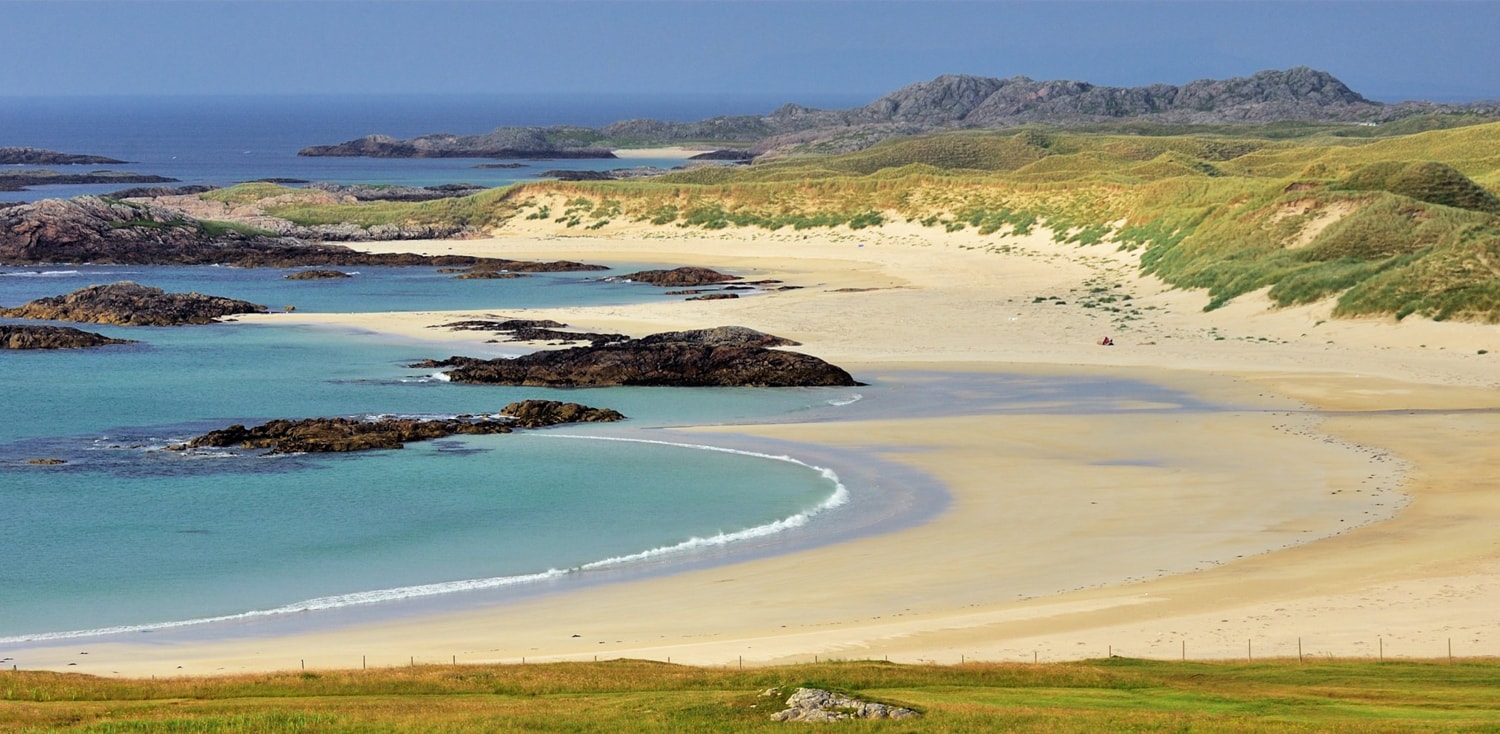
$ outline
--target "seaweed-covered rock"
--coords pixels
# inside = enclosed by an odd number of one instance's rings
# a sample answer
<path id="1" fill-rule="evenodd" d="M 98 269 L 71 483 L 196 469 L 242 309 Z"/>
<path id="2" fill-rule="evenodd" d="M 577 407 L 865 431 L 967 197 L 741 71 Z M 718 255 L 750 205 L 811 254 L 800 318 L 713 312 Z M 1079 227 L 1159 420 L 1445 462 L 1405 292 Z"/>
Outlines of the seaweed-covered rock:
<path id="1" fill-rule="evenodd" d="M 0 349 L 24 350 L 29 349 L 62 349 L 85 348 L 107 345 L 135 343 L 131 340 L 112 338 L 96 333 L 69 327 L 38 325 L 0 325 Z"/>
<path id="2" fill-rule="evenodd" d="M 223 316 L 241 313 L 265 313 L 268 307 L 246 301 L 194 293 L 167 293 L 159 288 L 123 281 L 115 284 L 89 286 L 61 296 L 38 299 L 18 307 L 0 310 L 0 316 L 19 318 L 140 326 L 167 326 L 211 323 Z"/>

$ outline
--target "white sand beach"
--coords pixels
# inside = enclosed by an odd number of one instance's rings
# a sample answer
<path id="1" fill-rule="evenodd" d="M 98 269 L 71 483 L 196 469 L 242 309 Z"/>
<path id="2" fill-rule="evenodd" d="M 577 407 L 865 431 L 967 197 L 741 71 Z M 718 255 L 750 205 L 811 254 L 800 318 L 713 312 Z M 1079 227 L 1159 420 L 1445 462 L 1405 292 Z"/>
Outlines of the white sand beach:
<path id="1" fill-rule="evenodd" d="M 858 231 L 683 230 L 616 224 L 587 236 L 544 222 L 516 222 L 487 239 L 371 244 L 378 250 L 714 267 L 753 279 L 773 278 L 801 288 L 730 300 L 518 311 L 503 316 L 557 319 L 579 329 L 632 333 L 737 324 L 796 339 L 805 350 L 862 375 L 880 373 L 920 397 L 925 373 L 1110 376 L 1157 384 L 1234 410 L 876 416 L 856 421 L 683 429 L 682 436 L 730 432 L 865 451 L 938 478 L 952 499 L 927 523 L 807 550 L 612 584 L 587 585 L 512 602 L 268 636 L 210 635 L 186 644 L 87 639 L 6 651 L 25 666 L 110 675 L 213 674 L 260 670 L 400 665 L 416 662 L 508 662 L 629 657 L 706 665 L 758 665 L 828 658 L 886 658 L 901 662 L 1052 661 L 1118 655 L 1167 658 L 1318 656 L 1445 657 L 1500 655 L 1500 465 L 1500 328 L 1485 325 L 1331 319 L 1327 305 L 1273 311 L 1256 295 L 1205 314 L 1206 297 L 1139 276 L 1135 256 L 1112 247 L 1055 244 L 1044 232 L 1005 238 L 900 224 Z M 323 323 L 451 342 L 455 353 L 485 335 L 429 328 L 476 313 L 270 314 L 254 321 Z"/>

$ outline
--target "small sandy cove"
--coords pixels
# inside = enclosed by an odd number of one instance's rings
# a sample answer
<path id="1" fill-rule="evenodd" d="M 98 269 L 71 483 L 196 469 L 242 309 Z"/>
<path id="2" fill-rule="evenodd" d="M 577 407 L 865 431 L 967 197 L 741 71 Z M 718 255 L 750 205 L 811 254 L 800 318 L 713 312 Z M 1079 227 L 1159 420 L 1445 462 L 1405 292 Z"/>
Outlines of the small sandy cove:
<path id="1" fill-rule="evenodd" d="M 1500 326 L 1330 319 L 1328 305 L 1273 311 L 1256 295 L 1204 314 L 1205 294 L 1175 290 L 1139 274 L 1135 256 L 1113 247 L 1055 244 L 1046 233 L 1005 237 L 898 224 L 857 231 L 704 231 L 617 225 L 589 235 L 518 221 L 487 239 L 369 245 L 370 249 L 602 262 L 709 266 L 751 278 L 774 278 L 802 288 L 733 300 L 500 312 L 505 317 L 554 318 L 580 329 L 632 333 L 738 324 L 797 339 L 805 350 L 863 375 L 880 374 L 920 396 L 924 370 L 986 375 L 1123 377 L 1161 385 L 1232 410 L 1060 414 L 1044 411 L 690 429 L 700 438 L 720 430 L 866 451 L 940 479 L 952 499 L 930 522 L 808 550 L 625 582 L 589 585 L 513 601 L 282 634 L 201 633 L 188 642 L 93 639 L 2 652 L 27 666 L 119 675 L 208 674 L 258 670 L 630 657 L 707 665 L 757 665 L 835 658 L 886 658 L 900 662 L 1051 661 L 1115 655 L 1162 658 L 1417 657 L 1500 656 Z M 333 324 L 449 342 L 434 346 L 445 355 L 489 336 L 429 327 L 482 313 L 358 314 L 271 314 L 264 322 Z"/>

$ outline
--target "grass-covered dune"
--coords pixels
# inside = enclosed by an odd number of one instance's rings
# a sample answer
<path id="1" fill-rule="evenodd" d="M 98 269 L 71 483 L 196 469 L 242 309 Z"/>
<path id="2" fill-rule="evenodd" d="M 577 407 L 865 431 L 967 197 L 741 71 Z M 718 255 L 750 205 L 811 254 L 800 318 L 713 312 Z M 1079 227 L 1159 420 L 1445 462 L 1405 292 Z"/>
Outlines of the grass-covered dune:
<path id="1" fill-rule="evenodd" d="M 580 183 L 539 182 L 498 189 L 470 197 L 419 204 L 301 205 L 293 193 L 233 188 L 207 196 L 273 198 L 270 212 L 303 223 L 454 223 L 494 228 L 515 217 L 549 220 L 581 230 L 598 230 L 623 222 L 699 228 L 869 227 L 896 221 L 1000 235 L 1047 227 L 1059 240 L 1137 251 L 1143 270 L 1179 287 L 1207 290 L 1210 309 L 1262 288 L 1278 307 L 1332 300 L 1334 316 L 1387 316 L 1500 322 L 1500 122 L 1412 133 L 1361 126 L 1313 126 L 1291 136 L 1284 126 L 1216 127 L 1176 134 L 1165 128 L 1087 132 L 1032 129 L 1004 132 L 960 132 L 888 140 L 854 154 L 776 158 L 748 167 L 703 167 L 646 180 Z"/>
<path id="2" fill-rule="evenodd" d="M 912 666 L 873 662 L 844 662 L 742 670 L 706 669 L 643 661 L 486 666 L 424 665 L 401 669 L 302 672 L 232 677 L 135 680 L 33 672 L 0 672 L 0 730 L 20 732 L 205 732 L 297 731 L 308 732 L 489 732 L 530 731 L 697 732 L 779 731 L 809 725 L 773 722 L 770 717 L 799 685 L 844 692 L 856 698 L 910 707 L 924 714 L 917 720 L 839 723 L 840 728 L 912 732 L 1097 732 L 1101 731 L 1316 732 L 1495 731 L 1500 725 L 1500 665 L 1492 661 L 1274 661 L 1250 663 L 1186 663 L 1116 659 L 1038 665 L 973 663 L 955 666 Z"/>

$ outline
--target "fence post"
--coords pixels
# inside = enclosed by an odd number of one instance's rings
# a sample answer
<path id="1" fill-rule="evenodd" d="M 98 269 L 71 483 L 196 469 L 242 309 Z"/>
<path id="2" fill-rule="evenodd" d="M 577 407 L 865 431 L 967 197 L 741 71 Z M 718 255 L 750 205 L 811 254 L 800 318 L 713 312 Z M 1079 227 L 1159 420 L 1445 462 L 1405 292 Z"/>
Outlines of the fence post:
<path id="1" fill-rule="evenodd" d="M 1299 635 L 1298 642 L 1298 651 L 1299 663 L 1303 663 L 1303 654 L 1302 639 Z"/>
<path id="2" fill-rule="evenodd" d="M 1252 640 L 1247 639 L 1247 662 L 1253 662 Z"/>

